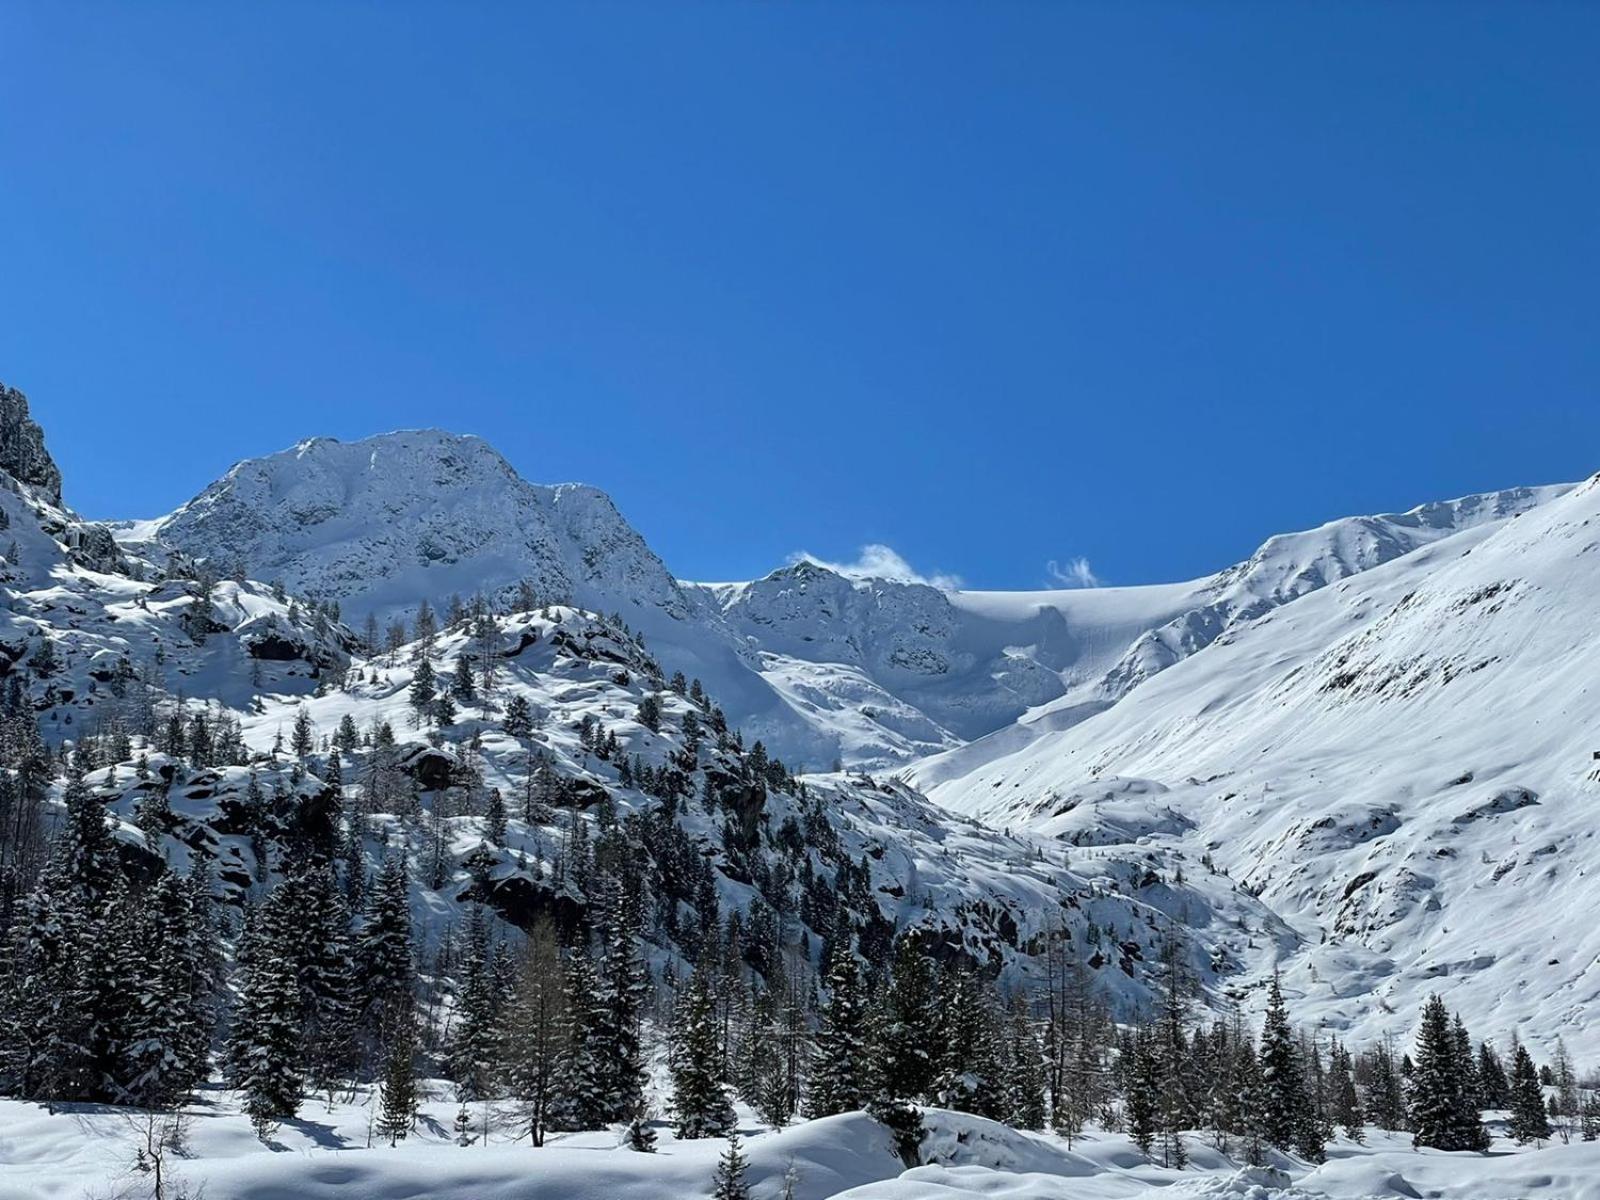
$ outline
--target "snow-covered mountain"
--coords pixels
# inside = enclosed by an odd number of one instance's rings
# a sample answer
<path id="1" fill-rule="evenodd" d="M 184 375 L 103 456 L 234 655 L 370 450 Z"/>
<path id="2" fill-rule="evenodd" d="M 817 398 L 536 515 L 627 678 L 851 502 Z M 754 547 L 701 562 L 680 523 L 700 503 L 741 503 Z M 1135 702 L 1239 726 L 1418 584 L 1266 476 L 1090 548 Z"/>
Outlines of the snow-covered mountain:
<path id="1" fill-rule="evenodd" d="M 163 547 L 262 579 L 280 581 L 293 594 L 339 603 L 343 617 L 354 625 L 370 613 L 382 619 L 413 615 L 424 600 L 441 607 L 452 596 L 507 601 L 526 583 L 539 598 L 620 616 L 643 634 L 667 668 L 701 679 L 745 729 L 793 761 L 826 762 L 835 752 L 834 741 L 794 712 L 760 675 L 715 614 L 681 586 L 604 492 L 580 484 L 544 486 L 526 482 L 487 442 L 475 437 L 420 429 L 347 442 L 314 438 L 281 452 L 241 462 L 177 511 L 158 520 L 124 523 L 117 532 L 128 545 L 159 552 Z"/>
<path id="2" fill-rule="evenodd" d="M 1563 494 L 1559 487 L 1513 489 L 1420 506 L 1405 513 L 1340 519 L 1312 530 L 1273 537 L 1246 560 L 1205 579 L 1168 585 L 1027 592 L 964 591 L 890 579 L 854 578 L 806 560 L 749 583 L 696 585 L 756 654 L 758 670 L 797 708 L 839 738 L 845 760 L 880 765 L 945 750 L 935 766 L 919 767 L 919 777 L 928 782 L 964 771 L 1111 706 L 1148 678 L 1285 603 L 1459 532 L 1509 518 Z"/>
<path id="3" fill-rule="evenodd" d="M 1260 950 L 1246 932 L 1295 936 L 1228 877 L 1200 872 L 1182 883 L 1183 863 L 1133 849 L 1124 855 L 1012 837 L 933 805 L 904 783 L 839 772 L 805 776 L 805 794 L 752 777 L 744 742 L 690 744 L 722 721 L 714 690 L 704 700 L 672 691 L 652 640 L 568 602 L 501 615 L 489 646 L 465 623 L 439 632 L 427 657 L 440 679 L 494 662 L 495 698 L 469 703 L 445 733 L 435 716 L 420 721 L 412 702 L 419 646 L 364 653 L 352 631 L 330 617 L 294 585 L 179 576 L 201 558 L 232 569 L 240 556 L 218 544 L 153 545 L 150 530 L 122 527 L 129 549 L 156 549 L 162 563 L 120 550 L 103 527 L 87 525 L 60 504 L 60 476 L 19 393 L 11 393 L 0 440 L 0 592 L 0 679 L 18 679 L 49 743 L 149 730 L 185 716 L 232 723 L 252 764 L 188 762 L 148 740 L 139 745 L 140 769 L 112 760 L 87 775 L 130 855 L 148 853 L 179 865 L 203 853 L 223 898 L 241 904 L 254 885 L 288 866 L 322 812 L 339 810 L 336 790 L 281 748 L 302 714 L 321 747 L 343 726 L 364 731 L 366 748 L 345 747 L 346 769 L 387 824 L 369 831 L 373 868 L 389 846 L 409 840 L 415 862 L 441 861 L 438 878 L 416 880 L 416 920 L 434 940 L 470 900 L 487 900 L 514 924 L 582 911 L 590 898 L 549 873 L 555 848 L 573 833 L 558 810 L 511 826 L 490 867 L 470 857 L 487 839 L 485 796 L 528 797 L 537 761 L 560 778 L 571 814 L 608 800 L 623 817 L 657 820 L 661 802 L 623 762 L 672 765 L 684 802 L 667 836 L 648 844 L 662 871 L 707 869 L 725 912 L 755 913 L 795 870 L 774 845 L 779 837 L 817 839 L 816 876 L 843 890 L 878 936 L 918 925 L 945 956 L 965 955 L 988 970 L 1027 973 L 1052 931 L 1100 951 L 1106 992 L 1130 1010 L 1150 1002 L 1147 974 L 1157 943 L 1181 913 L 1192 926 L 1193 970 L 1215 992 Z M 649 551 L 590 489 L 535 489 L 501 475 L 488 490 L 557 531 L 536 542 L 549 573 L 534 580 L 547 597 L 563 582 L 595 601 L 603 579 L 691 615 L 697 609 Z M 365 448 L 363 455 L 400 453 L 458 484 L 501 461 L 476 440 L 402 434 Z M 339 480 L 365 505 L 349 447 L 306 442 L 299 450 L 320 460 L 287 503 L 300 512 Z M 250 529 L 278 544 L 241 502 L 217 494 L 208 502 L 230 529 Z M 618 546 L 633 565 L 568 559 L 580 530 L 591 547 Z M 502 715 L 514 700 L 526 701 L 533 728 L 519 737 L 504 732 Z M 819 910 L 803 933 L 810 954 L 830 932 L 831 910 Z M 377 534 L 330 542 L 343 553 L 377 552 Z M 256 498 L 275 495 L 269 477 L 236 468 Z M 681 942 L 670 921 L 658 934 L 657 953 L 668 961 Z M 586 722 L 616 739 L 603 754 L 582 740 Z M 154 830 L 139 814 L 155 792 L 167 808 Z M 371 748 L 373 731 L 386 725 L 398 739 L 391 753 Z M 660 701 L 660 725 L 650 729 L 639 717 L 647 696 Z M 429 527 L 438 515 L 414 499 L 401 508 Z M 751 845 L 734 854 L 728 829 L 743 829 Z M 424 807 L 438 820 L 428 833 L 414 819 Z M 284 580 L 334 579 L 300 568 Z M 574 495 L 578 517 L 553 514 Z M 350 511 L 326 518 L 356 528 Z"/>
<path id="4" fill-rule="evenodd" d="M 1365 1037 L 1381 1031 L 1445 978 L 1468 1020 L 1547 1042 L 1558 1034 L 1592 1054 L 1600 1041 L 1583 1011 L 1600 996 L 1600 936 L 1578 916 L 1600 901 L 1600 859 L 1592 817 L 1600 794 L 1593 692 L 1600 662 L 1594 627 L 1600 590 L 1600 483 L 1600 476 L 1574 488 L 1530 493 L 1417 514 L 1415 548 L 1228 629 L 1197 652 L 1140 682 L 1104 711 L 972 765 L 958 751 L 912 771 L 941 803 L 1003 826 L 1026 828 L 1084 845 L 1165 847 L 1210 855 L 1300 931 L 1302 951 L 1285 956 L 1286 980 L 1301 995 L 1300 1008 Z M 1383 552 L 1386 541 L 1363 539 L 1362 553 Z"/>
<path id="5" fill-rule="evenodd" d="M 424 599 L 439 607 L 452 595 L 507 598 L 526 581 L 539 596 L 621 616 L 644 634 L 666 667 L 703 679 L 738 724 L 792 761 L 882 768 L 953 750 L 950 769 L 957 772 L 1113 704 L 1138 683 L 1277 605 L 1460 530 L 1531 508 L 1561 489 L 1519 489 L 1426 506 L 1398 515 L 1353 518 L 1270 540 L 1248 560 L 1200 581 L 1147 587 L 1011 593 L 959 591 L 897 580 L 855 578 L 807 560 L 738 584 L 681 584 L 603 492 L 587 486 L 530 484 L 482 439 L 425 429 L 344 442 L 322 437 L 236 466 L 173 515 L 118 527 L 125 544 L 158 557 L 163 548 L 284 585 L 293 594 L 339 602 L 347 621 L 412 613 Z"/>
<path id="6" fill-rule="evenodd" d="M 947 807 L 1003 828 L 1133 857 L 1153 849 L 1222 866 L 1290 924 L 1273 945 L 1294 984 L 1334 1022 L 1375 1021 L 1351 996 L 1376 988 L 1408 1014 L 1428 980 L 1442 973 L 1483 977 L 1474 1016 L 1489 1024 L 1526 1021 L 1538 1037 L 1561 1031 L 1563 1008 L 1587 997 L 1586 969 L 1600 949 L 1557 931 L 1537 947 L 1515 931 L 1539 918 L 1549 890 L 1598 872 L 1580 833 L 1592 736 L 1582 717 L 1593 584 L 1586 533 L 1597 486 L 1510 489 L 1272 538 L 1247 560 L 1203 580 L 1163 586 L 1024 593 L 954 591 L 912 582 L 854 577 L 803 561 L 748 584 L 680 583 L 600 491 L 528 484 L 482 440 L 415 431 L 346 444 L 320 439 L 241 465 L 170 517 L 120 529 L 129 552 L 172 553 L 282 581 L 289 593 L 342 601 L 346 613 L 394 613 L 456 593 L 508 596 L 525 580 L 540 596 L 623 616 L 665 668 L 700 676 L 736 723 L 793 762 L 913 763 L 906 777 Z M 32 483 L 13 482 L 48 545 L 29 588 L 66 587 L 136 609 L 88 621 L 99 638 L 165 612 L 159 585 L 135 581 L 138 562 L 92 577 L 71 556 L 119 554 L 59 506 L 59 481 L 38 437 L 15 422 L 0 446 Z M 284 602 L 260 584 L 218 584 L 214 623 L 248 649 L 255 606 Z M 203 669 L 193 646 L 172 670 L 197 680 L 239 676 L 243 666 Z M 930 829 L 940 818 L 903 797 L 899 821 Z M 69 661 L 88 662 L 105 649 L 62 640 Z M 1567 968 L 1525 976 L 1545 950 Z M 1496 897 L 1506 937 L 1476 908 Z"/>

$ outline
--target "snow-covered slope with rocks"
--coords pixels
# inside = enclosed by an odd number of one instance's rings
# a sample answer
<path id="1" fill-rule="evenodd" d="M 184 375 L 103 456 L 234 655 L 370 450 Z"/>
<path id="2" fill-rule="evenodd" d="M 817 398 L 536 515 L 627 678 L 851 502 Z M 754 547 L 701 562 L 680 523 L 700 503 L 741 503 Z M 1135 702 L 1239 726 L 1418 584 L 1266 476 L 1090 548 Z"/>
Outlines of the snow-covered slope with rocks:
<path id="1" fill-rule="evenodd" d="M 1207 853 L 1300 931 L 1299 948 L 1282 959 L 1297 1008 L 1364 1039 L 1402 1026 L 1428 991 L 1444 981 L 1469 1023 L 1546 1043 L 1559 1034 L 1586 1054 L 1600 1053 L 1600 1035 L 1585 1014 L 1600 997 L 1600 936 L 1579 915 L 1600 904 L 1600 852 L 1594 836 L 1594 807 L 1600 800 L 1594 692 L 1600 661 L 1594 626 L 1600 595 L 1600 482 L 1600 476 L 1509 517 L 1480 504 L 1485 519 L 1443 536 L 1429 520 L 1418 523 L 1419 548 L 1238 624 L 1200 651 L 1141 682 L 1106 711 L 958 774 L 937 760 L 918 772 L 941 803 L 1000 825 L 1029 828 L 1079 844 L 1160 846 Z"/>
<path id="2" fill-rule="evenodd" d="M 317 437 L 275 454 L 242 462 L 174 513 L 158 520 L 126 523 L 118 532 L 131 546 L 172 549 L 221 566 L 238 566 L 253 578 L 281 581 L 295 595 L 339 602 L 343 618 L 355 625 L 369 613 L 384 619 L 413 615 L 424 600 L 441 609 L 451 596 L 506 601 L 526 582 L 539 598 L 618 615 L 643 633 L 665 665 L 702 679 L 747 729 L 796 761 L 826 762 L 836 751 L 833 739 L 797 714 L 756 671 L 716 616 L 681 586 L 603 491 L 579 484 L 544 486 L 528 483 L 483 439 L 431 430 L 394 432 L 352 442 Z"/>
<path id="3" fill-rule="evenodd" d="M 966 591 L 901 580 L 853 577 L 806 559 L 749 583 L 695 585 L 757 656 L 758 668 L 793 705 L 839 738 L 845 761 L 878 765 L 946 751 L 937 764 L 919 767 L 919 777 L 929 782 L 962 773 L 1113 705 L 1143 681 L 1203 648 L 1225 633 L 1297 598 L 1458 532 L 1509 518 L 1562 494 L 1564 487 L 1513 489 L 1420 506 L 1405 513 L 1340 519 L 1307 531 L 1273 537 L 1248 559 L 1207 578 L 1178 584 L 1029 592 Z"/>
<path id="4" fill-rule="evenodd" d="M 421 429 L 344 442 L 321 437 L 236 466 L 179 510 L 159 520 L 123 523 L 117 531 L 127 545 L 156 557 L 169 548 L 220 569 L 280 582 L 296 595 L 339 602 L 346 619 L 408 615 L 425 599 L 438 608 L 452 595 L 506 598 L 526 581 L 540 597 L 623 616 L 668 667 L 702 678 L 739 723 L 794 761 L 882 768 L 952 751 L 946 771 L 955 775 L 1113 704 L 1137 684 L 1272 608 L 1453 533 L 1533 508 L 1562 489 L 1517 489 L 1420 507 L 1403 514 L 1350 518 L 1268 541 L 1249 559 L 1206 579 L 1170 585 L 1040 592 L 971 592 L 894 579 L 858 578 L 806 560 L 745 584 L 681 584 L 599 489 L 530 484 L 482 439 Z"/>
<path id="5" fill-rule="evenodd" d="M 204 596 L 188 581 L 162 579 L 153 564 L 123 554 L 106 527 L 81 520 L 61 503 L 60 475 L 19 392 L 0 395 L 0 609 L 0 677 L 25 663 L 46 736 L 67 737 L 128 705 L 143 704 L 152 688 L 237 706 L 246 705 L 258 691 L 270 689 L 286 693 L 310 691 L 325 672 L 341 670 L 355 641 L 348 630 L 256 582 L 219 581 Z"/>

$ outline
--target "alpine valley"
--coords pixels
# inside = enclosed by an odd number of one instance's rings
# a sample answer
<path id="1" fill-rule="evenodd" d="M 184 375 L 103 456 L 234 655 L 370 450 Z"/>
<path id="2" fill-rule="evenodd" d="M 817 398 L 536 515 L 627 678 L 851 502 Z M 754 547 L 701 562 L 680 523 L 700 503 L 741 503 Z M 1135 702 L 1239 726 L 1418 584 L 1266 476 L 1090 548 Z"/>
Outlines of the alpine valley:
<path id="1" fill-rule="evenodd" d="M 1600 933 L 1578 917 L 1600 901 L 1596 600 L 1600 593 L 1600 481 L 1507 489 L 1284 534 L 1209 577 L 1167 585 L 985 593 L 842 570 L 802 557 L 750 582 L 681 581 L 596 487 L 528 483 L 483 439 L 424 429 L 343 442 L 319 437 L 238 465 L 168 516 L 97 524 L 80 518 L 22 393 L 0 388 L 0 1196 L 323 1197 L 767 1198 L 1552 1196 L 1599 1195 Z"/>

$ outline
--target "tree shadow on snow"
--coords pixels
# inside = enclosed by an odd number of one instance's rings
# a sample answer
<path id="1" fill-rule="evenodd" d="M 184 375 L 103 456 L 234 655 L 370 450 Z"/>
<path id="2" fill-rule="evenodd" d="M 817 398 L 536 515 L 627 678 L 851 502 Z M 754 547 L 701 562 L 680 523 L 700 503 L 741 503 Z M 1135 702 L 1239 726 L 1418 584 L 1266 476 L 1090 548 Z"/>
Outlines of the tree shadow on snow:
<path id="1" fill-rule="evenodd" d="M 329 1125 L 300 1118 L 294 1118 L 281 1122 L 284 1127 L 295 1129 L 313 1141 L 319 1146 L 330 1149 L 346 1149 L 350 1147 L 350 1141 Z M 285 1148 L 274 1142 L 269 1142 L 269 1146 L 274 1149 Z"/>

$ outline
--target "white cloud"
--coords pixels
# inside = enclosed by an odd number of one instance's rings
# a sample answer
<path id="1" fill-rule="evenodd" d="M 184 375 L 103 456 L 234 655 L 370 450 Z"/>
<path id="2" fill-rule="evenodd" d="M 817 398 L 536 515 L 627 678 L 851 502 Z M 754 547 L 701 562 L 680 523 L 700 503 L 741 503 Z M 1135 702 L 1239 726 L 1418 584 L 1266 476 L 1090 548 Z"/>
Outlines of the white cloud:
<path id="1" fill-rule="evenodd" d="M 1046 568 L 1050 581 L 1057 586 L 1075 588 L 1091 588 L 1101 586 L 1103 581 L 1095 574 L 1087 558 L 1079 556 L 1062 563 L 1052 560 L 1047 563 Z"/>
<path id="2" fill-rule="evenodd" d="M 914 569 L 906 559 L 887 545 L 874 543 L 862 546 L 855 561 L 848 563 L 831 562 L 806 552 L 798 552 L 791 556 L 790 562 L 809 561 L 850 578 L 863 579 L 879 579 L 900 582 L 924 584 L 947 590 L 960 589 L 962 581 L 957 575 L 939 572 L 926 575 Z"/>

